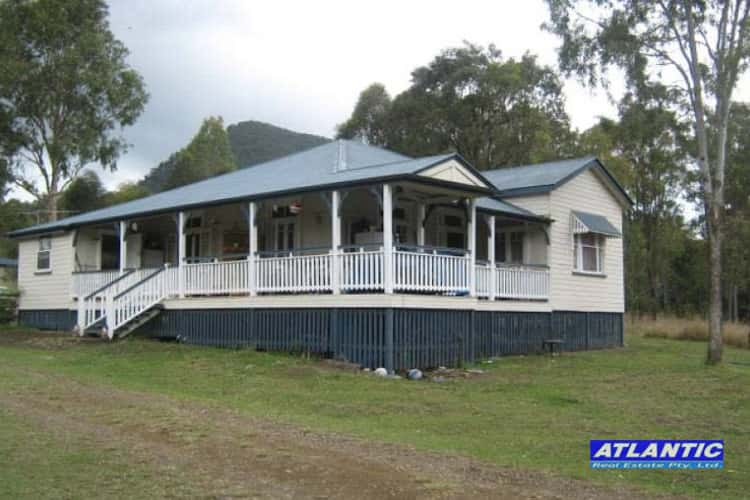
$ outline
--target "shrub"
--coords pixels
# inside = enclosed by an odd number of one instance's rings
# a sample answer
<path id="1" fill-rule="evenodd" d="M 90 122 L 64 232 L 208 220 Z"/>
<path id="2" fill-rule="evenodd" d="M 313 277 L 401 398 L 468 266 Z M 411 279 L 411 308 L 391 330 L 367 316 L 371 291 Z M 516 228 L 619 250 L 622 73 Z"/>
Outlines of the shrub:
<path id="1" fill-rule="evenodd" d="M 0 289 L 0 324 L 10 323 L 15 321 L 17 312 L 18 294 L 16 291 Z"/>

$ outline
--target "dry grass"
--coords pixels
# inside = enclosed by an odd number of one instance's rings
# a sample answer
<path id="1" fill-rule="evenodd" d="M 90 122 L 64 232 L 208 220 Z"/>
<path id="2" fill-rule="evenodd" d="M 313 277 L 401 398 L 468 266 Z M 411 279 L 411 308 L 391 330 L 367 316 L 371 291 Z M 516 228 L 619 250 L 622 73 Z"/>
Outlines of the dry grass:
<path id="1" fill-rule="evenodd" d="M 706 341 L 708 337 L 708 326 L 706 320 L 694 318 L 659 317 L 655 320 L 650 318 L 635 319 L 628 317 L 626 321 L 626 327 L 628 334 L 639 336 L 685 340 Z M 750 348 L 750 324 L 726 322 L 723 327 L 723 335 L 725 343 L 732 346 L 742 348 Z"/>

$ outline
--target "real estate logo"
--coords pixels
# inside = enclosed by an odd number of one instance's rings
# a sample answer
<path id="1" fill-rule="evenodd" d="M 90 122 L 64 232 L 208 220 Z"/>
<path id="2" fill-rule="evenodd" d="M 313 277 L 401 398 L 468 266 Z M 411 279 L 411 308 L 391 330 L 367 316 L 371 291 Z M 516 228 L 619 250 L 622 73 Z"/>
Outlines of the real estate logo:
<path id="1" fill-rule="evenodd" d="M 590 440 L 590 468 L 595 469 L 724 469 L 724 440 Z"/>

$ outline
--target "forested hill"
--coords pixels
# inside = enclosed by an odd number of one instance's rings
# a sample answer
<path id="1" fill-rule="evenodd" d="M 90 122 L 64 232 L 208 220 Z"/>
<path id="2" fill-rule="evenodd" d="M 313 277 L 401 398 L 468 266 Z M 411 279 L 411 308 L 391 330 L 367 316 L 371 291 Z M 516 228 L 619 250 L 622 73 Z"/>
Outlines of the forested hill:
<path id="1" fill-rule="evenodd" d="M 269 124 L 257 121 L 250 120 L 227 126 L 227 130 L 231 147 L 237 161 L 238 168 L 242 168 L 271 160 L 320 145 L 329 141 L 330 139 L 314 135 L 296 132 Z"/>
<path id="2" fill-rule="evenodd" d="M 231 150 L 236 161 L 236 168 L 243 168 L 278 158 L 328 142 L 330 139 L 314 135 L 296 132 L 269 124 L 257 121 L 249 120 L 230 125 L 226 130 Z M 181 158 L 178 151 L 149 171 L 140 183 L 148 193 L 156 193 L 175 186 L 174 181 L 175 173 L 179 174 L 180 169 L 186 170 L 186 164 L 193 163 L 190 158 L 197 155 L 189 155 Z M 182 184 L 216 174 L 203 173 L 194 179 L 184 179 L 178 184 Z M 196 169 L 203 170 L 199 164 Z"/>

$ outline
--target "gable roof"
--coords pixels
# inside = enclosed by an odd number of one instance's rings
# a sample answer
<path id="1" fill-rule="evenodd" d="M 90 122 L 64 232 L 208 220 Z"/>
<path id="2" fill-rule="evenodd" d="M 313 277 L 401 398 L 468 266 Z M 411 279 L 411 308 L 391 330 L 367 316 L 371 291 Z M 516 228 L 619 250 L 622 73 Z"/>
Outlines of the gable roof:
<path id="1" fill-rule="evenodd" d="M 495 169 L 483 172 L 486 178 L 492 182 L 501 197 L 509 197 L 545 193 L 551 191 L 570 180 L 587 169 L 595 169 L 611 186 L 614 191 L 620 194 L 625 201 L 632 205 L 633 201 L 624 189 L 604 166 L 599 159 L 593 156 L 521 166 Z"/>
<path id="2" fill-rule="evenodd" d="M 447 154 L 418 158 L 412 158 L 377 147 L 366 145 L 356 141 L 340 140 L 328 143 L 297 153 L 136 200 L 11 232 L 9 236 L 14 237 L 65 230 L 87 224 L 100 223 L 206 206 L 223 204 L 247 200 L 275 197 L 282 195 L 329 188 L 344 187 L 371 182 L 380 182 L 394 180 L 413 180 L 438 184 L 447 182 L 418 175 L 424 170 L 449 160 L 456 160 L 484 182 L 484 186 L 461 186 L 480 193 L 490 193 L 493 189 L 491 183 L 457 154 Z"/>

